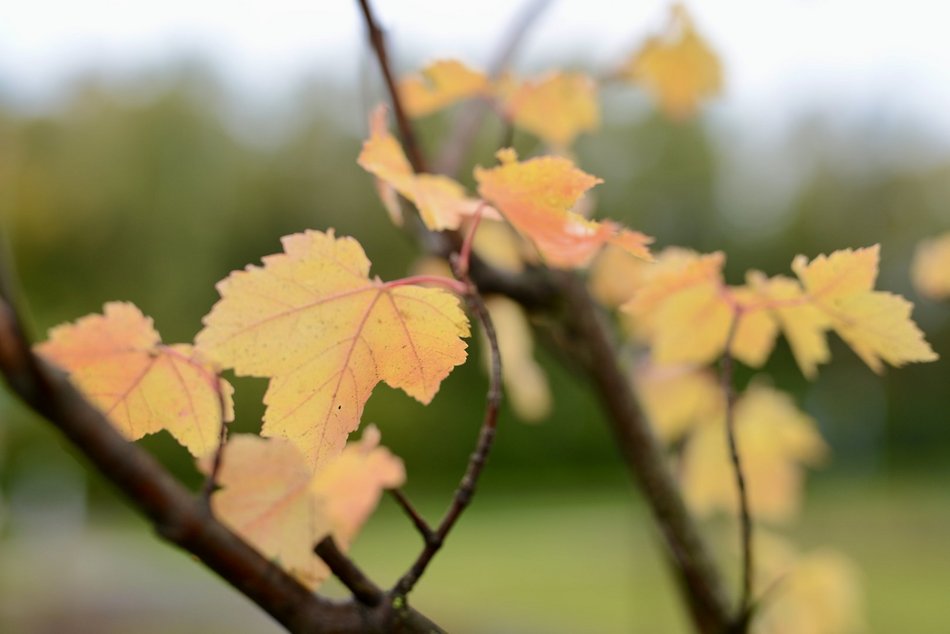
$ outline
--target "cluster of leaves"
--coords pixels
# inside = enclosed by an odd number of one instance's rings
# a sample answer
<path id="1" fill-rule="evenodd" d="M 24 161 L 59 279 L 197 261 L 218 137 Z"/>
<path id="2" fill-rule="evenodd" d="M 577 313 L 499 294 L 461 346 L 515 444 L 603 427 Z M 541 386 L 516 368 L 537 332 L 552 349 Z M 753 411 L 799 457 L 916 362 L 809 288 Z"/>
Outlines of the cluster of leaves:
<path id="1" fill-rule="evenodd" d="M 788 396 L 759 379 L 733 404 L 730 374 L 718 382 L 709 365 L 725 357 L 758 368 L 766 364 L 780 333 L 785 336 L 804 375 L 811 379 L 830 358 L 826 335 L 833 330 L 874 370 L 937 358 L 910 317 L 910 302 L 877 289 L 878 246 L 793 259 L 794 278 L 751 271 L 742 286 L 727 285 L 723 277 L 724 256 L 668 247 L 654 257 L 648 247 L 652 238 L 610 220 L 591 220 L 588 192 L 602 180 L 581 170 L 565 154 L 578 135 L 598 127 L 597 81 L 583 74 L 557 72 L 524 81 L 507 74 L 496 79 L 456 61 L 442 60 L 403 80 L 398 89 L 409 116 L 422 117 L 469 98 L 489 99 L 504 121 L 539 137 L 551 152 L 521 160 L 511 147 L 497 151 L 498 165 L 474 168 L 475 195 L 449 176 L 416 172 L 388 125 L 385 107 L 374 109 L 358 164 L 374 176 L 380 197 L 394 222 L 401 224 L 403 199 L 413 204 L 428 230 L 460 230 L 467 236 L 455 270 L 464 280 L 469 248 L 497 267 L 518 272 L 529 266 L 587 272 L 591 290 L 605 307 L 618 310 L 633 363 L 631 378 L 656 433 L 667 442 L 688 503 L 697 515 L 737 511 L 741 505 L 725 429 L 734 435 L 748 484 L 748 507 L 755 520 L 772 525 L 786 524 L 799 510 L 804 468 L 822 462 L 828 451 L 814 423 Z M 107 303 L 103 312 L 54 329 L 37 351 L 69 373 L 75 383 L 130 440 L 165 429 L 196 457 L 199 465 L 219 487 L 212 497 L 213 511 L 259 549 L 313 588 L 327 576 L 327 568 L 313 553 L 313 545 L 329 534 L 345 550 L 386 489 L 401 486 L 406 476 L 401 461 L 379 445 L 379 431 L 369 426 L 359 441 L 347 443 L 375 386 L 382 381 L 427 404 L 451 370 L 465 361 L 469 322 L 456 297 L 471 292 L 463 282 L 432 273 L 386 283 L 369 275 L 370 263 L 359 244 L 330 230 L 299 233 L 283 238 L 283 251 L 218 283 L 220 297 L 192 345 L 164 345 L 149 319 L 131 304 Z M 841 556 L 820 552 L 800 556 L 780 537 L 759 531 L 756 540 L 759 594 L 781 581 L 781 590 L 761 614 L 761 631 L 818 633 L 842 631 L 854 624 L 855 574 Z M 686 118 L 722 86 L 719 62 L 678 5 L 666 32 L 647 41 L 615 74 L 644 86 L 672 118 Z M 552 401 L 543 373 L 533 359 L 529 316 L 512 300 L 490 296 L 486 304 L 497 331 L 506 384 L 516 408 L 526 419 L 543 418 Z M 269 379 L 261 434 L 225 438 L 225 423 L 233 419 L 230 385 L 218 375 L 224 370 Z M 922 250 L 917 282 L 935 294 L 950 292 L 946 271 L 950 243 L 945 239 Z"/>

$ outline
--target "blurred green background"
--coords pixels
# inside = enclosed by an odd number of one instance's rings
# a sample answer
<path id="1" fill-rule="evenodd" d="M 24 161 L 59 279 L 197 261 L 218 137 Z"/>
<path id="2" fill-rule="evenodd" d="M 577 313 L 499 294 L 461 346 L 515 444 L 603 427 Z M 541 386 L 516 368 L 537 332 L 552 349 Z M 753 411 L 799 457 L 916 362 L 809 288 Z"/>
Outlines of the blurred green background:
<path id="1" fill-rule="evenodd" d="M 280 236 L 313 227 L 358 237 L 383 279 L 405 274 L 417 255 L 411 240 L 389 223 L 368 176 L 355 164 L 372 101 L 365 92 L 329 79 L 302 84 L 281 113 L 280 132 L 263 137 L 246 133 L 254 121 L 236 114 L 227 84 L 201 62 L 187 61 L 119 80 L 91 73 L 76 79 L 53 106 L 41 112 L 0 104 L 0 209 L 4 237 L 12 247 L 32 330 L 41 339 L 51 326 L 99 310 L 107 300 L 130 300 L 153 318 L 165 342 L 190 342 L 217 296 L 213 284 L 231 272 L 278 250 Z M 757 159 L 756 172 L 775 176 L 745 180 L 732 145 L 740 135 L 719 121 L 670 124 L 627 89 L 608 88 L 604 95 L 605 129 L 577 144 L 578 164 L 606 181 L 597 191 L 598 211 L 658 237 L 658 246 L 676 244 L 727 252 L 729 281 L 739 283 L 747 268 L 786 273 L 793 256 L 882 243 L 881 288 L 903 294 L 916 302 L 915 317 L 940 355 L 950 355 L 950 305 L 919 299 L 909 285 L 908 268 L 916 241 L 950 228 L 950 149 L 913 121 L 803 117 Z M 416 604 L 455 631 L 516 632 L 677 632 L 685 627 L 646 512 L 614 450 L 597 404 L 578 375 L 540 351 L 555 393 L 555 412 L 540 425 L 524 425 L 506 410 L 480 495 L 420 589 Z M 947 413 L 949 374 L 945 361 L 874 374 L 836 341 L 833 361 L 813 384 L 800 377 L 783 342 L 765 370 L 816 418 L 833 450 L 833 462 L 812 477 L 804 516 L 791 531 L 805 548 L 827 544 L 855 557 L 864 574 L 869 623 L 876 632 L 945 632 L 950 625 L 950 427 Z M 181 555 L 158 543 L 59 437 L 0 391 L 0 631 L 49 632 L 275 632 L 265 618 Z M 408 491 L 433 518 L 444 507 L 472 448 L 480 420 L 486 380 L 478 362 L 456 370 L 429 408 L 381 385 L 369 402 L 364 420 L 379 424 L 385 442 L 408 463 Z M 408 524 L 387 499 L 355 550 L 359 562 L 386 582 L 411 560 L 417 547 Z M 237 431 L 259 430 L 264 380 L 237 379 Z M 163 435 L 142 441 L 190 485 L 199 481 L 186 452 Z M 490 121 L 468 161 L 488 165 L 501 128 Z M 424 140 L 433 149 L 452 114 L 425 121 Z M 514 145 L 528 153 L 535 141 L 517 134 Z"/>

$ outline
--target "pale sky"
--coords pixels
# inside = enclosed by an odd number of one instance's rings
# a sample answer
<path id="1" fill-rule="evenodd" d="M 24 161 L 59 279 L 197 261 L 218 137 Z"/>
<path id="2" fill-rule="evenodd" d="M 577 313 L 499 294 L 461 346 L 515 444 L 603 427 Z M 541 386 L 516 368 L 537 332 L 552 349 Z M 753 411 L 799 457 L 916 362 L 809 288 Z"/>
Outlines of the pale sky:
<path id="1" fill-rule="evenodd" d="M 157 2 L 118 0 L 33 0 L 7 4 L 0 21 L 0 88 L 10 98 L 37 101 L 52 94 L 79 70 L 97 67 L 121 73 L 185 54 L 199 53 L 217 63 L 229 80 L 250 95 L 281 93 L 306 74 L 326 72 L 357 81 L 364 39 L 355 0 L 164 0 Z M 938 1 L 869 2 L 862 0 L 707 0 L 687 3 L 700 29 L 721 53 L 727 71 L 728 91 L 716 108 L 733 116 L 752 113 L 758 118 L 784 117 L 804 109 L 873 111 L 886 110 L 929 123 L 950 140 L 950 47 L 945 34 L 950 4 Z M 547 58 L 577 56 L 598 67 L 607 68 L 647 34 L 664 23 L 669 1 L 561 0 L 548 9 L 527 40 L 520 61 L 529 66 Z M 388 29 L 397 57 L 408 59 L 455 56 L 474 64 L 487 61 L 495 40 L 522 3 L 509 0 L 376 0 L 377 10 Z"/>

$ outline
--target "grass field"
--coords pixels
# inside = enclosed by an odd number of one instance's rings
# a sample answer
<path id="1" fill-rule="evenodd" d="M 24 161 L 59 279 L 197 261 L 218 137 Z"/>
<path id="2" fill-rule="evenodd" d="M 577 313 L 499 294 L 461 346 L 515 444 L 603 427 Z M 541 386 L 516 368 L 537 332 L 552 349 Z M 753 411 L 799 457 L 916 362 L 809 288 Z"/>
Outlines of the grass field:
<path id="1" fill-rule="evenodd" d="M 520 633 L 675 633 L 688 631 L 644 509 L 626 490 L 531 494 L 513 490 L 476 501 L 417 589 L 413 603 L 451 632 Z M 250 605 L 183 555 L 159 544 L 142 526 L 125 520 L 98 524 L 83 531 L 73 529 L 13 534 L 0 543 L 0 632 L 149 633 L 279 632 Z M 860 483 L 853 481 L 825 483 L 810 496 L 804 518 L 793 532 L 804 549 L 825 545 L 840 549 L 859 563 L 863 574 L 869 631 L 944 634 L 950 630 L 950 493 L 945 482 Z M 358 542 L 353 556 L 378 582 L 389 583 L 403 570 L 418 548 L 418 539 L 392 503 L 388 501 Z M 424 499 L 424 511 L 433 516 L 444 506 L 442 500 Z"/>

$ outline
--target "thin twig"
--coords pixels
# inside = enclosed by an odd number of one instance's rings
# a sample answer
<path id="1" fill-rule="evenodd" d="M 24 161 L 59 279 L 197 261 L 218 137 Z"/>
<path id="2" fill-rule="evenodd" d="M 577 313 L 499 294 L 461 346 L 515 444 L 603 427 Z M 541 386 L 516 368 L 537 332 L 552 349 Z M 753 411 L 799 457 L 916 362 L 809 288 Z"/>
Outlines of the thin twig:
<path id="1" fill-rule="evenodd" d="M 482 324 L 490 350 L 491 365 L 485 412 L 476 447 L 470 457 L 467 468 L 455 492 L 450 506 L 436 530 L 429 535 L 420 554 L 410 568 L 397 582 L 392 591 L 393 596 L 404 596 L 410 592 L 440 549 L 451 530 L 472 499 L 495 437 L 502 394 L 501 381 L 501 361 L 496 332 L 484 301 L 469 277 L 461 271 L 456 257 L 456 275 L 469 285 L 470 291 L 465 295 L 470 309 Z"/>
<path id="2" fill-rule="evenodd" d="M 330 570 L 353 595 L 358 602 L 369 607 L 379 606 L 385 598 L 385 593 L 360 570 L 352 560 L 339 550 L 332 536 L 328 535 L 314 547 L 314 551 L 326 564 Z"/>
<path id="3" fill-rule="evenodd" d="M 735 410 L 736 394 L 734 386 L 734 368 L 732 348 L 743 313 L 741 309 L 737 307 L 732 318 L 721 363 L 721 382 L 725 403 L 725 428 L 739 499 L 739 518 L 741 530 L 742 574 L 740 599 L 738 609 L 738 617 L 742 621 L 748 612 L 751 600 L 753 579 L 752 523 L 749 505 L 746 481 L 736 440 L 735 427 Z"/>
<path id="4" fill-rule="evenodd" d="M 374 51 L 390 96 L 401 139 L 409 160 L 415 172 L 426 172 L 426 162 L 419 143 L 400 97 L 385 44 L 385 35 L 380 27 L 371 7 L 369 0 L 359 0 L 359 4 L 363 14 L 369 42 Z"/>
<path id="5" fill-rule="evenodd" d="M 202 498 L 210 512 L 211 504 L 211 497 L 216 487 L 222 463 L 224 448 L 227 442 L 228 435 L 227 420 L 227 408 L 225 396 L 221 381 L 218 377 L 215 377 L 215 387 L 219 405 L 220 417 L 220 424 L 218 442 L 212 461 L 211 467 L 202 486 L 201 493 Z"/>
<path id="6" fill-rule="evenodd" d="M 470 225 L 467 230 L 462 246 L 459 252 L 457 263 L 458 270 L 462 275 L 467 276 L 469 272 L 471 256 L 474 244 L 474 238 L 481 221 L 486 203 L 482 200 L 477 207 Z"/>
<path id="7" fill-rule="evenodd" d="M 415 527 L 422 537 L 424 542 L 428 542 L 432 539 L 434 532 L 433 530 L 401 489 L 392 489 L 389 492 L 413 523 Z"/>

